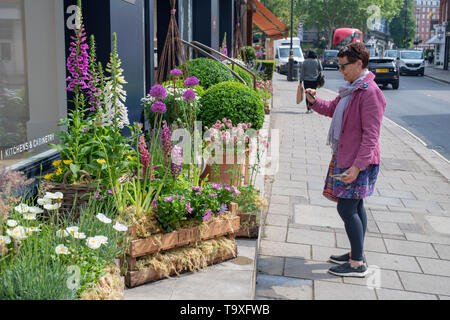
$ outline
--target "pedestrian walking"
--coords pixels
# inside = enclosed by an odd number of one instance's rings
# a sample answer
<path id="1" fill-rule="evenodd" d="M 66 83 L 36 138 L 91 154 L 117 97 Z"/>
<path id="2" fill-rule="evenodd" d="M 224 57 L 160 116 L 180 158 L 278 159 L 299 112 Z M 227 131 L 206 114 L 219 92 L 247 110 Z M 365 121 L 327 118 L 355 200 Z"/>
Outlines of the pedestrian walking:
<path id="1" fill-rule="evenodd" d="M 428 61 L 430 65 L 432 64 L 434 59 L 434 55 L 433 51 L 430 51 L 428 55 Z"/>
<path id="2" fill-rule="evenodd" d="M 326 101 L 316 96 L 316 89 L 306 89 L 306 97 L 311 103 L 310 107 L 321 115 L 332 117 L 331 125 L 328 133 L 327 144 L 331 146 L 332 156 L 323 194 L 329 199 L 337 202 L 337 210 L 344 223 L 346 232 L 351 246 L 351 251 L 341 256 L 331 255 L 330 261 L 341 265 L 328 269 L 331 274 L 342 276 L 364 277 L 367 273 L 367 268 L 363 255 L 364 239 L 367 227 L 367 219 L 363 199 L 372 195 L 379 170 L 380 158 L 379 138 L 381 125 L 386 105 L 386 101 L 382 92 L 374 81 L 375 75 L 367 70 L 369 52 L 362 43 L 352 43 L 342 48 L 338 54 L 338 62 L 339 70 L 347 82 L 340 88 L 338 97 L 331 101 Z"/>
<path id="3" fill-rule="evenodd" d="M 300 86 L 302 82 L 305 89 L 311 88 L 309 89 L 317 89 L 319 76 L 320 76 L 323 69 L 321 62 L 317 59 L 317 55 L 313 50 L 309 50 L 306 55 L 306 60 L 302 63 L 300 71 Z M 310 107 L 311 102 L 310 104 L 309 100 L 306 100 L 307 112 L 305 113 L 311 113 L 312 111 Z"/>

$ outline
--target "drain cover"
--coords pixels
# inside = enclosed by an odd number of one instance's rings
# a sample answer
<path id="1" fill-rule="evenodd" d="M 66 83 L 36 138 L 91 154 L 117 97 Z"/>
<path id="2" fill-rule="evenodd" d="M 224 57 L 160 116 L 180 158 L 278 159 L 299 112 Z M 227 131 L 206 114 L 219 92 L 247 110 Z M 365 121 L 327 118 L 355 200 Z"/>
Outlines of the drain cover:
<path id="1" fill-rule="evenodd" d="M 247 257 L 242 256 L 238 256 L 238 257 L 232 260 L 231 262 L 238 265 L 247 265 L 252 263 L 253 261 L 254 260 Z"/>

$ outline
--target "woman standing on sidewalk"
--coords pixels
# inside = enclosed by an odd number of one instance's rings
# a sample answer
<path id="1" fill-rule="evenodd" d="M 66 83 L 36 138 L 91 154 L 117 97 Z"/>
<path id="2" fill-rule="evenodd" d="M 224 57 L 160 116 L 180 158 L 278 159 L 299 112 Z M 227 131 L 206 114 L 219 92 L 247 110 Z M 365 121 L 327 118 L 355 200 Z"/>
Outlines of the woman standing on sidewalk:
<path id="1" fill-rule="evenodd" d="M 364 238 L 367 226 L 367 219 L 363 201 L 365 197 L 372 195 L 379 169 L 380 157 L 379 138 L 381 124 L 385 109 L 386 103 L 385 97 L 374 81 L 375 75 L 366 69 L 368 64 L 369 54 L 363 43 L 354 43 L 343 47 L 338 54 L 339 71 L 344 75 L 345 85 L 339 88 L 339 95 L 332 101 L 326 101 L 316 96 L 316 91 L 308 88 L 306 96 L 311 104 L 311 108 L 323 115 L 333 118 L 328 135 L 327 144 L 331 146 L 333 155 L 327 179 L 326 186 L 332 186 L 332 196 L 337 200 L 337 210 L 345 225 L 346 232 L 351 246 L 351 252 L 341 256 L 331 256 L 330 261 L 341 265 L 328 269 L 333 275 L 364 277 L 367 273 L 367 267 L 364 262 L 363 253 Z M 343 174 L 341 180 L 330 175 Z"/>
<path id="2" fill-rule="evenodd" d="M 316 89 L 318 85 L 318 78 L 323 68 L 320 62 L 317 58 L 316 53 L 312 50 L 308 50 L 305 61 L 302 63 L 300 71 L 300 85 L 303 83 L 305 89 L 311 88 L 312 89 Z M 307 110 L 306 114 L 312 112 L 310 105 L 311 104 L 308 100 L 306 102 Z"/>

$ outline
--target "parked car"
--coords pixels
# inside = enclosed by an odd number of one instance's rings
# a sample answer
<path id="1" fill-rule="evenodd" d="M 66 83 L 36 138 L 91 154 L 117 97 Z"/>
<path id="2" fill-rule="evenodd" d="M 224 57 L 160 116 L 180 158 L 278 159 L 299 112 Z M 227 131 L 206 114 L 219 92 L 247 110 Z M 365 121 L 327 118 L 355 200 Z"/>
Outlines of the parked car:
<path id="1" fill-rule="evenodd" d="M 422 76 L 424 75 L 425 65 L 424 54 L 422 50 L 401 50 L 398 55 L 397 60 L 397 68 L 399 69 L 400 75 L 407 74 L 413 74 Z"/>
<path id="2" fill-rule="evenodd" d="M 398 50 L 385 50 L 384 55 L 384 57 L 390 57 L 396 59 L 398 55 Z"/>
<path id="3" fill-rule="evenodd" d="M 278 46 L 275 52 L 276 70 L 281 74 L 288 74 L 288 64 L 289 58 L 290 46 Z M 293 52 L 294 66 L 293 64 L 294 72 L 298 72 L 303 61 L 304 61 L 304 57 L 300 46 L 293 46 Z"/>
<path id="4" fill-rule="evenodd" d="M 336 68 L 337 71 L 339 69 L 338 64 L 338 59 L 337 55 L 339 51 L 337 50 L 325 50 L 324 53 L 324 57 L 322 61 L 322 65 L 324 69 L 327 68 Z"/>
<path id="5" fill-rule="evenodd" d="M 397 68 L 395 59 L 390 57 L 369 57 L 368 69 L 373 73 L 374 73 L 375 77 L 374 81 L 378 84 L 386 85 L 391 84 L 393 89 L 399 89 L 399 69 Z"/>

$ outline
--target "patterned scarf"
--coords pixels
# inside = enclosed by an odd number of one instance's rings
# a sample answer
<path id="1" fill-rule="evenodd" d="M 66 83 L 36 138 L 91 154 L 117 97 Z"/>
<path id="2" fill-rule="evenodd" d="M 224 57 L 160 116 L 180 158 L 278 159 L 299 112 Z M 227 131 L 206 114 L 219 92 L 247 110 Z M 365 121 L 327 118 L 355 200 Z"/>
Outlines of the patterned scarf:
<path id="1" fill-rule="evenodd" d="M 353 91 L 358 88 L 363 79 L 370 73 L 367 69 L 363 75 L 356 80 L 352 83 L 347 81 L 345 85 L 339 88 L 339 95 L 341 98 L 337 105 L 333 116 L 328 135 L 326 144 L 331 146 L 333 154 L 337 154 L 339 140 L 342 126 L 343 118 L 344 113 L 350 101 Z"/>

